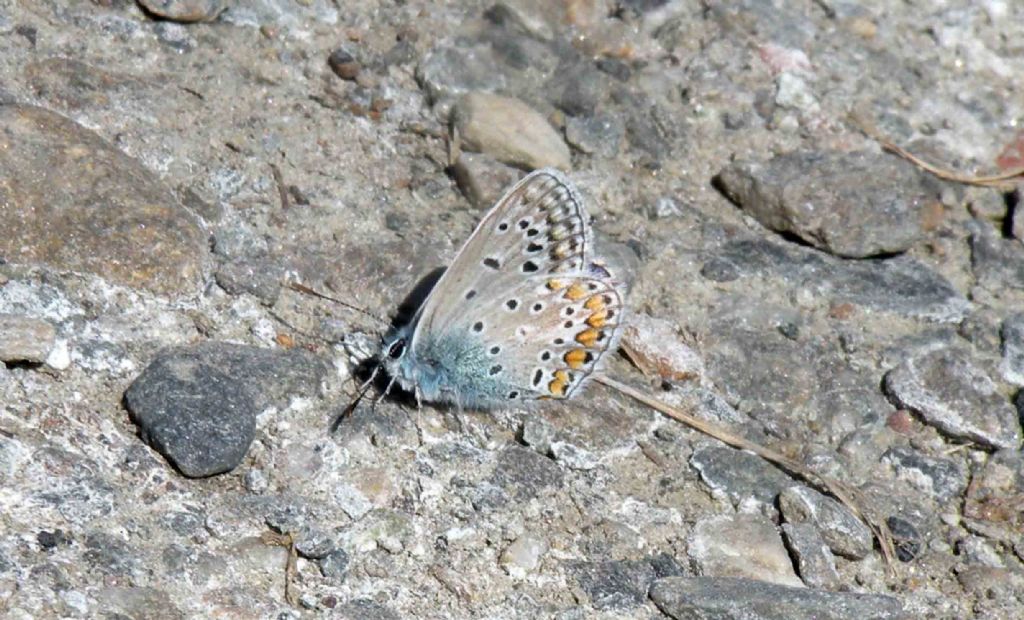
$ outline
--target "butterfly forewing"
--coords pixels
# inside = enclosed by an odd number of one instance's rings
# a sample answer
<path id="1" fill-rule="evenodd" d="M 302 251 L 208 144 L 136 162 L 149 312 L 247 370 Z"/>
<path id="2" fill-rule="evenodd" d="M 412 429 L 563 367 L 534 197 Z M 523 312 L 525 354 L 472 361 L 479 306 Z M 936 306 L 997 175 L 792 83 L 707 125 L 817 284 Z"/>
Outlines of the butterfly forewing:
<path id="1" fill-rule="evenodd" d="M 581 272 L 590 261 L 589 227 L 581 199 L 572 184 L 558 170 L 544 169 L 533 172 L 514 185 L 484 217 L 426 300 L 417 317 L 412 346 L 425 330 L 435 336 L 452 329 L 455 322 L 465 323 L 466 317 L 477 309 L 480 301 L 492 299 L 498 291 L 511 290 L 530 277 L 556 273 Z"/>

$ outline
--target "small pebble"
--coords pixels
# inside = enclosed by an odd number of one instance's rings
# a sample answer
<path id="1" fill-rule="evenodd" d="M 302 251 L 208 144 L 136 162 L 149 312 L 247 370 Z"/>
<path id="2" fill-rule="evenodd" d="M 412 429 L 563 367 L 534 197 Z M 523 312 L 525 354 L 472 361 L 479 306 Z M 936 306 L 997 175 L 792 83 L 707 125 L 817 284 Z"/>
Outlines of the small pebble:
<path id="1" fill-rule="evenodd" d="M 360 63 L 346 50 L 339 48 L 332 52 L 329 56 L 327 61 L 329 66 L 334 72 L 339 77 L 346 80 L 355 80 L 359 74 L 361 67 Z"/>

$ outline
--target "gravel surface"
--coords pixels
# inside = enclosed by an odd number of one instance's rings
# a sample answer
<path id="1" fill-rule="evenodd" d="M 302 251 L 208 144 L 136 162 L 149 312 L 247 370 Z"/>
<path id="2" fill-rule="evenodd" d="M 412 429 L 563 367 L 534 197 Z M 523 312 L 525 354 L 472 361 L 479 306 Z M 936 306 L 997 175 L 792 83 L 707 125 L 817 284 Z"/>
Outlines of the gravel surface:
<path id="1" fill-rule="evenodd" d="M 984 176 L 1024 164 L 1024 4 L 1013 2 L 594 0 L 587 1 L 77 0 L 72 2 L 0 0 L 0 616 L 12 618 L 787 618 L 1024 618 L 1024 458 L 1021 453 L 1024 371 L 1024 189 L 968 186 L 941 180 L 880 149 L 876 133 L 951 171 Z M 560 167 L 580 187 L 608 264 L 632 281 L 623 343 L 637 361 L 614 355 L 605 372 L 854 487 L 867 511 L 893 531 L 898 559 L 890 572 L 868 533 L 846 508 L 751 454 L 727 448 L 596 383 L 574 400 L 491 412 L 455 411 L 393 397 L 348 408 L 388 320 L 408 311 L 410 293 L 454 254 L 503 187 L 537 165 Z M 284 286 L 291 280 L 338 299 L 341 305 Z"/>

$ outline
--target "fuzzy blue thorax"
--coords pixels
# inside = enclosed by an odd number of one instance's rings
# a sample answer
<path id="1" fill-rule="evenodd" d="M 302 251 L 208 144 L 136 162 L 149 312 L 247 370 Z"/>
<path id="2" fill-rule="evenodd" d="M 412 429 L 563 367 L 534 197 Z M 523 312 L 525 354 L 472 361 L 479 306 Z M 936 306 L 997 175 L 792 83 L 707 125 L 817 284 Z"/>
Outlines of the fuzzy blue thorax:
<path id="1" fill-rule="evenodd" d="M 418 399 L 429 402 L 454 404 L 459 407 L 471 409 L 490 409 L 506 401 L 508 392 L 514 388 L 509 383 L 490 373 L 495 359 L 488 355 L 483 342 L 471 335 L 437 337 L 421 336 L 414 349 L 411 345 L 414 327 L 410 325 L 397 330 L 385 340 L 382 357 L 385 370 L 405 390 L 414 393 Z M 403 340 L 407 345 L 398 358 L 388 355 L 394 345 Z"/>

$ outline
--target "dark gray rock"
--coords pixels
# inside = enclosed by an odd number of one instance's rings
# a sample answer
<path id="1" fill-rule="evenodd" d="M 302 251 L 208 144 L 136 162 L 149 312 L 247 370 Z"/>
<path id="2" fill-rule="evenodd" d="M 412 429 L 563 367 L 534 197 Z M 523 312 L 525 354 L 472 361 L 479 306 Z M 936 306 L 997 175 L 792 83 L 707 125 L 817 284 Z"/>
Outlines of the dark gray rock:
<path id="1" fill-rule="evenodd" d="M 347 577 L 350 559 L 348 553 L 342 549 L 335 549 L 328 554 L 319 561 L 320 570 L 323 577 L 329 580 L 333 585 L 342 585 Z"/>
<path id="2" fill-rule="evenodd" d="M 988 222 L 973 220 L 968 223 L 968 229 L 971 233 L 970 242 L 972 270 L 978 283 L 982 286 L 994 291 L 999 291 L 1007 288 L 1020 290 L 1024 288 L 1024 247 L 1019 240 L 1002 238 Z"/>
<path id="3" fill-rule="evenodd" d="M 898 478 L 904 479 L 928 494 L 941 504 L 960 496 L 966 488 L 967 478 L 965 471 L 958 463 L 946 458 L 927 456 L 910 447 L 900 446 L 891 448 L 883 454 L 882 460 L 891 464 Z"/>
<path id="4" fill-rule="evenodd" d="M 754 454 L 719 445 L 708 444 L 695 450 L 689 462 L 699 472 L 703 481 L 713 489 L 725 491 L 736 505 L 751 497 L 764 504 L 772 505 L 780 492 L 792 484 L 790 478 L 773 466 Z"/>
<path id="5" fill-rule="evenodd" d="M 785 521 L 791 523 L 810 523 L 820 532 L 822 537 L 833 552 L 851 559 L 863 559 L 873 548 L 873 537 L 870 529 L 839 502 L 813 489 L 803 486 L 792 486 L 782 491 L 779 497 L 779 506 Z"/>
<path id="6" fill-rule="evenodd" d="M 295 548 L 298 554 L 303 557 L 309 559 L 325 559 L 336 550 L 336 543 L 334 537 L 327 531 L 321 528 L 315 526 L 312 526 L 301 529 L 297 534 Z"/>
<path id="7" fill-rule="evenodd" d="M 271 261 L 261 260 L 243 260 L 228 262 L 220 266 L 215 274 L 216 283 L 230 295 L 250 294 L 260 300 L 264 305 L 271 306 L 276 302 L 280 293 L 283 274 Z"/>
<path id="8" fill-rule="evenodd" d="M 728 264 L 730 274 L 734 270 L 738 277 L 769 277 L 788 289 L 796 283 L 806 283 L 814 287 L 819 294 L 839 303 L 852 303 L 878 311 L 941 322 L 958 322 L 963 319 L 971 305 L 946 279 L 918 261 L 907 257 L 858 261 L 841 261 L 807 248 L 787 246 L 757 238 L 749 238 L 726 242 L 706 260 L 723 261 Z"/>
<path id="9" fill-rule="evenodd" d="M 1001 333 L 1002 344 L 1001 342 L 1002 362 L 1000 368 L 1001 374 L 1006 381 L 1018 386 L 1024 386 L 1024 313 L 1017 313 L 1006 318 L 1002 324 Z"/>
<path id="10" fill-rule="evenodd" d="M 649 561 L 605 561 L 601 562 L 579 562 L 572 565 L 572 571 L 579 585 L 588 596 L 593 607 L 600 610 L 621 610 L 633 608 L 643 604 L 647 597 L 648 586 L 658 577 L 654 568 Z"/>
<path id="11" fill-rule="evenodd" d="M 528 448 L 514 445 L 502 450 L 498 457 L 496 466 L 491 478 L 492 484 L 498 488 L 506 491 L 518 501 L 525 501 L 537 496 L 543 489 L 560 487 L 564 481 L 561 469 L 551 460 Z"/>
<path id="12" fill-rule="evenodd" d="M 194 347 L 173 348 L 161 353 L 132 384 L 125 394 L 125 402 L 143 438 L 186 476 L 201 477 L 229 471 L 241 462 L 254 435 L 256 416 L 270 404 L 281 403 L 292 393 L 315 394 L 326 368 L 322 361 L 303 351 L 278 351 L 212 342 Z"/>
<path id="13" fill-rule="evenodd" d="M 883 384 L 888 395 L 897 406 L 917 412 L 928 424 L 953 437 L 975 441 L 987 446 L 1002 448 L 1017 448 L 1021 441 L 1021 428 L 1017 413 L 1001 394 L 990 377 L 973 363 L 966 352 L 957 348 L 935 347 L 909 356 L 903 363 L 886 374 Z"/>
<path id="14" fill-rule="evenodd" d="M 719 174 L 718 180 L 726 194 L 765 226 L 778 232 L 794 234 L 813 246 L 839 256 L 858 258 L 905 251 L 923 236 L 921 209 L 924 203 L 937 194 L 936 188 L 926 188 L 921 177 L 914 167 L 893 156 L 870 153 L 843 153 L 802 151 L 778 156 L 766 162 L 743 161 L 732 163 Z"/>
<path id="15" fill-rule="evenodd" d="M 650 598 L 661 611 L 677 620 L 708 619 L 712 618 L 741 620 L 847 620 L 851 618 L 862 620 L 893 620 L 905 618 L 901 603 L 895 598 L 882 595 L 839 593 L 784 586 L 746 579 L 701 577 L 670 577 L 655 581 L 650 590 Z"/>
<path id="16" fill-rule="evenodd" d="M 813 588 L 834 589 L 840 584 L 840 578 L 836 570 L 835 559 L 817 528 L 813 524 L 805 523 L 786 523 L 782 525 L 782 531 L 788 548 L 796 562 L 797 572 L 806 585 Z"/>
<path id="17" fill-rule="evenodd" d="M 908 520 L 898 516 L 891 516 L 886 519 L 886 524 L 889 528 L 897 558 L 902 562 L 908 562 L 914 559 L 920 551 L 922 546 L 921 534 L 916 526 Z"/>

